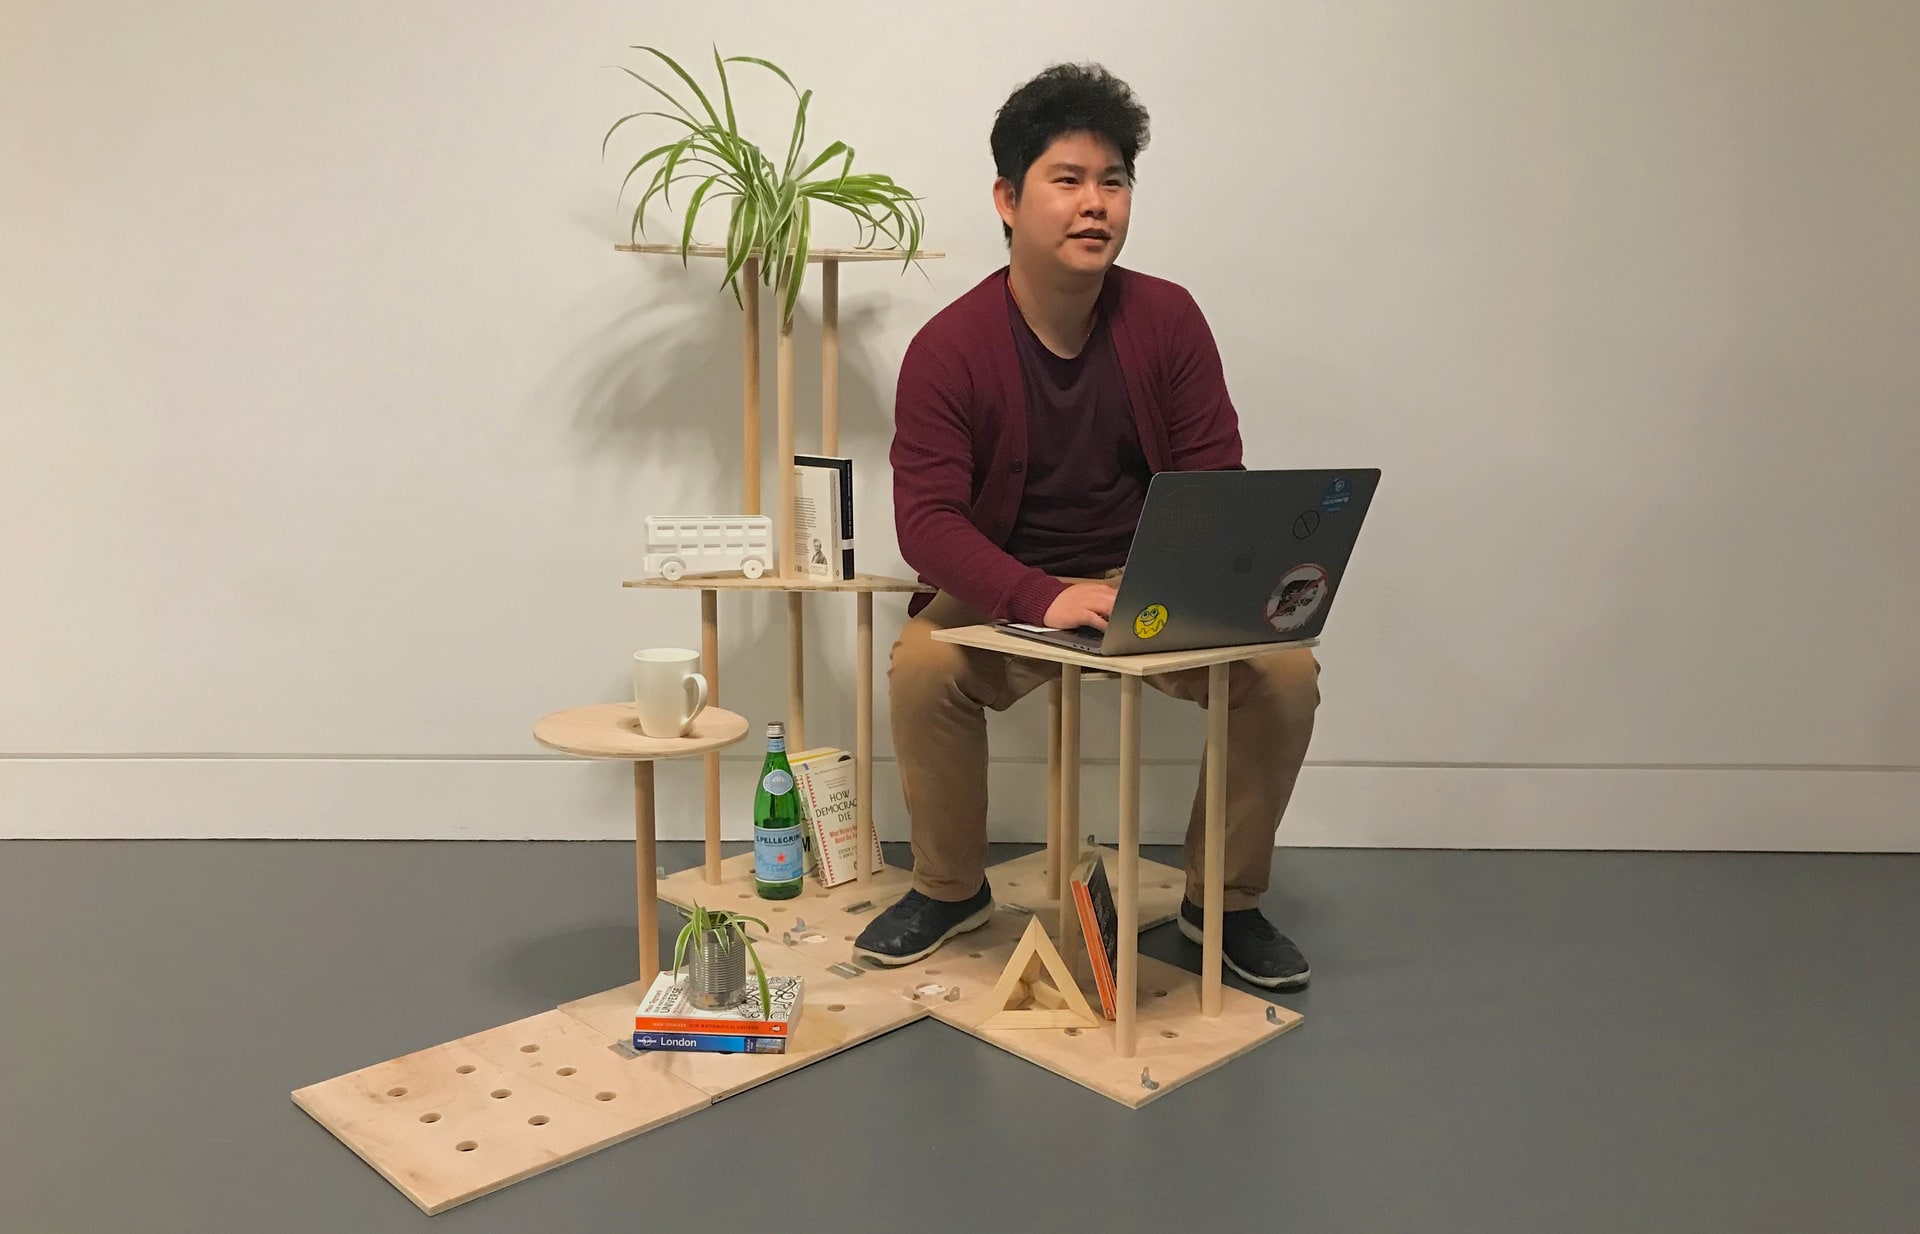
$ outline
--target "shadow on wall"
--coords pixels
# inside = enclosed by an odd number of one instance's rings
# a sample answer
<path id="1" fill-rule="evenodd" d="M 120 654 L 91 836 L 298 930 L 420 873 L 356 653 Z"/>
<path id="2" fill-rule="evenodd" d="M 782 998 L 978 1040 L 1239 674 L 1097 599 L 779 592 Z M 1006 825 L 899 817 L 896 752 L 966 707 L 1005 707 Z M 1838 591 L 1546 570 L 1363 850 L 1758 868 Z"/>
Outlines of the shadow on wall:
<path id="1" fill-rule="evenodd" d="M 719 284 L 720 264 L 712 259 L 693 259 L 685 270 L 674 256 L 614 254 L 635 267 L 632 295 L 576 349 L 567 366 L 578 455 L 613 466 L 646 485 L 649 512 L 734 512 L 742 509 L 742 314 L 729 290 Z M 897 372 L 880 373 L 861 338 L 885 316 L 882 298 L 848 293 L 861 266 L 841 270 L 838 451 L 857 458 L 856 476 L 890 484 L 883 464 L 892 433 L 891 408 Z M 820 270 L 813 265 L 793 322 L 796 451 L 819 453 L 822 398 L 818 297 Z M 768 513 L 777 485 L 777 339 L 772 290 L 761 287 L 760 321 L 762 511 Z"/>

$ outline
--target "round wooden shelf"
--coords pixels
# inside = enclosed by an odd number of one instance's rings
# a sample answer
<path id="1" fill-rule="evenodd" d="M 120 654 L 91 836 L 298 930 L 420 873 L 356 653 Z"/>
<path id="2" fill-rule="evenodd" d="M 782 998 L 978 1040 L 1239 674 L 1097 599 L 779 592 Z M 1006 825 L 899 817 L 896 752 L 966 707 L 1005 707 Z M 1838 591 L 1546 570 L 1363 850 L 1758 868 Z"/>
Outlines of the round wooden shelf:
<path id="1" fill-rule="evenodd" d="M 547 747 L 581 757 L 647 761 L 703 754 L 735 744 L 745 737 L 749 726 L 745 716 L 709 705 L 696 717 L 688 735 L 680 738 L 651 738 L 640 731 L 632 703 L 603 703 L 563 710 L 544 717 L 534 725 L 533 737 Z"/>

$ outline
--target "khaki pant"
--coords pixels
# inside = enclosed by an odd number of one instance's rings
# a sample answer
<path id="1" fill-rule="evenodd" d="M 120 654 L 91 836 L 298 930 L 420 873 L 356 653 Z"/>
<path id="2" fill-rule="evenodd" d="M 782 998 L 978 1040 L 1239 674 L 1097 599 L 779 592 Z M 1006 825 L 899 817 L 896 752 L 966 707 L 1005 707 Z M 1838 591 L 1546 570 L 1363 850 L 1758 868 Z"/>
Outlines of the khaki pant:
<path id="1" fill-rule="evenodd" d="M 908 622 L 893 650 L 889 674 L 892 732 L 912 828 L 915 885 L 924 895 L 941 900 L 963 900 L 978 891 L 985 872 L 988 756 L 985 708 L 1003 712 L 1036 688 L 1059 677 L 1058 664 L 934 641 L 933 631 L 984 622 L 982 616 L 944 592 Z M 1301 647 L 1231 664 L 1229 672 L 1229 758 L 1225 831 L 1225 912 L 1255 906 L 1268 887 L 1275 834 L 1307 751 L 1319 698 L 1317 660 Z M 1185 840 L 1186 896 L 1197 905 L 1202 902 L 1205 786 L 1204 757 Z M 1166 694 L 1205 706 L 1209 672 L 1202 668 L 1147 677 L 1146 682 Z"/>

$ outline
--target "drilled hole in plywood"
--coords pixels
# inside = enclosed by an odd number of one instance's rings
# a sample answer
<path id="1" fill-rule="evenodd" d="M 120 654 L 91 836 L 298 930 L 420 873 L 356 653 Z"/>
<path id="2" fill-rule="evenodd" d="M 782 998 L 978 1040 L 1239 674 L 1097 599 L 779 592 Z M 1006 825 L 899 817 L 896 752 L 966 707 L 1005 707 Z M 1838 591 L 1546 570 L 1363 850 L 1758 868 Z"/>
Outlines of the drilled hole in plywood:
<path id="1" fill-rule="evenodd" d="M 774 906 L 771 911 L 776 914 L 781 914 L 787 911 L 784 906 Z"/>
<path id="2" fill-rule="evenodd" d="M 458 1074 L 471 1074 L 476 1070 L 475 1066 L 471 1064 L 464 1064 L 459 1066 L 455 1069 Z"/>
<path id="3" fill-rule="evenodd" d="M 841 1012 L 845 1010 L 845 1004 L 834 1003 L 829 1005 L 826 1009 L 830 1012 Z"/>
<path id="4" fill-rule="evenodd" d="M 503 1088 L 492 1090 L 490 1095 L 495 1099 L 503 1099 L 511 1095 L 511 1090 Z"/>
<path id="5" fill-rule="evenodd" d="M 475 1150 L 478 1146 L 476 1141 L 466 1140 L 455 1145 L 456 1151 L 461 1152 L 470 1152 Z"/>
<path id="6" fill-rule="evenodd" d="M 1163 882 L 1156 885 L 1161 889 L 1172 889 L 1173 884 L 1169 882 Z"/>
<path id="7" fill-rule="evenodd" d="M 400 1097 L 405 1095 L 408 1090 L 404 1087 L 397 1087 L 388 1089 L 386 1094 L 390 1097 Z"/>
<path id="8" fill-rule="evenodd" d="M 563 1077 L 570 1076 L 576 1073 L 576 1069 L 570 1066 L 558 1068 L 556 1074 Z"/>
<path id="9" fill-rule="evenodd" d="M 844 940 L 851 942 L 855 940 L 855 936 L 851 935 L 843 936 Z"/>
<path id="10" fill-rule="evenodd" d="M 529 1124 L 535 1126 L 541 1126 L 545 1125 L 550 1121 L 549 1117 L 543 1114 L 537 1114 L 528 1119 Z"/>
<path id="11" fill-rule="evenodd" d="M 538 1044 L 527 1044 L 520 1047 L 521 1052 L 526 1053 L 534 1053 L 539 1051 L 540 1047 Z"/>
<path id="12" fill-rule="evenodd" d="M 752 898 L 751 893 L 740 893 L 738 898 L 742 900 L 748 900 Z"/>
<path id="13" fill-rule="evenodd" d="M 930 968 L 925 971 L 928 976 L 939 975 L 941 970 L 934 968 Z"/>
<path id="14" fill-rule="evenodd" d="M 1171 1030 L 1164 1030 L 1160 1033 L 1163 1038 L 1170 1039 L 1177 1038 L 1179 1034 L 1177 1031 Z"/>
<path id="15" fill-rule="evenodd" d="M 602 1102 L 609 1102 L 615 1099 L 616 1094 L 610 1091 L 602 1091 L 595 1094 L 595 1099 Z"/>
<path id="16" fill-rule="evenodd" d="M 426 1124 L 431 1124 L 440 1120 L 442 1116 L 437 1112 L 429 1112 L 421 1115 L 419 1121 Z"/>
<path id="17" fill-rule="evenodd" d="M 1069 1027 L 1064 1030 L 1066 1035 L 1078 1037 L 1081 1033 L 1081 1029 L 1073 1027 Z"/>
<path id="18" fill-rule="evenodd" d="M 1008 886 L 1016 886 L 1020 885 L 1019 880 L 1009 880 Z"/>
<path id="19" fill-rule="evenodd" d="M 1159 989 L 1151 992 L 1153 998 L 1163 998 L 1168 996 L 1168 991 L 1163 989 Z"/>

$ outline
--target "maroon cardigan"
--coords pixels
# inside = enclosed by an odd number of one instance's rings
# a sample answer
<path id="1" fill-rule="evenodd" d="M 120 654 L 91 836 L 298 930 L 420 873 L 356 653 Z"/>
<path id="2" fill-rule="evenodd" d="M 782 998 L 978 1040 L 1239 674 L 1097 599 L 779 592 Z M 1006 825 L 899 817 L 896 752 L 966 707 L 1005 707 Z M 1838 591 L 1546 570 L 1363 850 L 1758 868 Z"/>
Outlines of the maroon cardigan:
<path id="1" fill-rule="evenodd" d="M 1005 288 L 1009 272 L 1003 266 L 935 316 L 917 334 L 904 356 L 897 386 L 894 439 L 890 450 L 898 543 L 904 559 L 927 582 L 992 618 L 1038 623 L 1066 584 L 1012 558 L 1003 549 L 1020 510 L 1026 457 L 1028 409 Z M 1139 437 L 1150 472 L 1239 469 L 1243 446 L 1213 335 L 1191 294 L 1175 283 L 1115 266 L 1108 271 L 1100 298 L 1123 371 Z M 923 593 L 910 602 L 909 613 L 918 613 L 931 598 Z"/>

